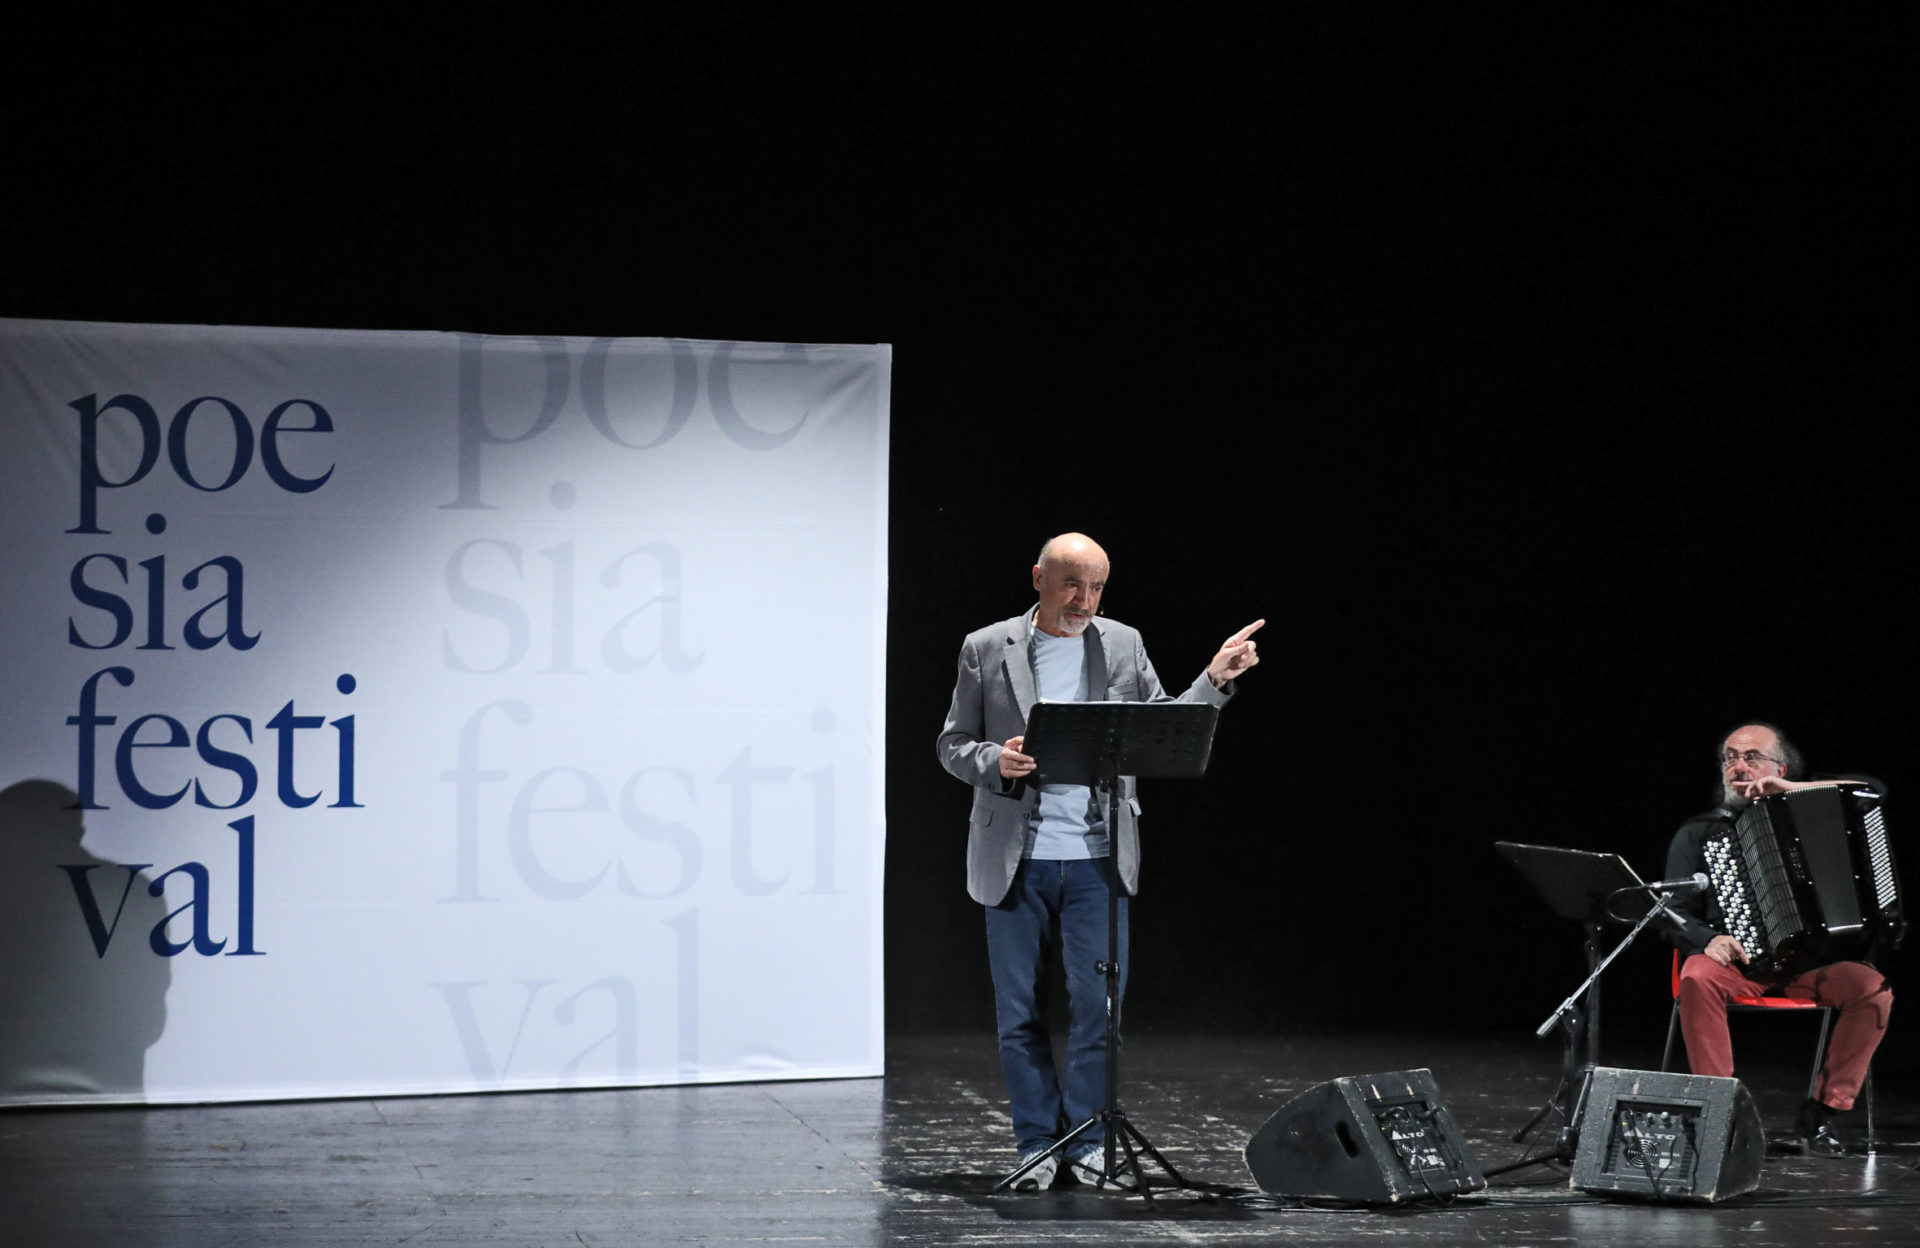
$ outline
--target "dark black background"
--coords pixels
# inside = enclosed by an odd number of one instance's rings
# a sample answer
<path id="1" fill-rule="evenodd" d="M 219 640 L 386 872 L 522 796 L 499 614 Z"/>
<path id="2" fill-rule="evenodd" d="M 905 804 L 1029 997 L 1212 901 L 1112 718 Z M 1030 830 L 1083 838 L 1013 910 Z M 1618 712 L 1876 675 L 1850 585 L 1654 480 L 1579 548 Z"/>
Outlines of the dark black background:
<path id="1" fill-rule="evenodd" d="M 1161 6 L 1055 5 L 1045 18 L 869 5 L 780 18 L 469 10 L 432 20 L 283 18 L 248 30 L 181 11 L 138 21 L 75 10 L 7 50 L 4 315 L 54 318 L 894 344 L 888 728 L 887 1022 L 893 1031 L 992 1027 L 978 912 L 963 891 L 966 795 L 932 757 L 961 635 L 1025 607 L 1034 549 L 1061 529 L 1090 531 L 1114 556 L 1107 611 L 1145 630 L 1164 679 L 1184 684 L 1232 629 L 1264 615 L 1263 662 L 1226 715 L 1208 780 L 1150 784 L 1131 1024 L 1168 1030 L 1447 1024 L 1525 1035 L 1579 979 L 1578 940 L 1489 848 L 1503 838 L 1612 850 L 1656 874 L 1673 826 L 1712 797 L 1717 737 L 1746 716 L 1783 722 L 1820 766 L 1880 773 L 1898 800 L 1920 790 L 1911 757 L 1914 353 L 1914 26 L 1903 10 L 1712 6 L 1637 16 L 1608 6 Z M 1612 974 L 1610 1025 L 1656 1036 L 1665 1019 L 1663 949 L 1646 949 Z"/>

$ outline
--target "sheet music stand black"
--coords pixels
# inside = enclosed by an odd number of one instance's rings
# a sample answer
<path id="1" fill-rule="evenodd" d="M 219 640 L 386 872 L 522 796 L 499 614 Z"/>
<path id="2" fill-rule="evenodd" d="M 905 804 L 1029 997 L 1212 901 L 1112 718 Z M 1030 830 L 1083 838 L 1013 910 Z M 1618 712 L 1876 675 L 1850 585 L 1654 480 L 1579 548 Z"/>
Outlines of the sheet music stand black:
<path id="1" fill-rule="evenodd" d="M 1589 976 L 1595 976 L 1602 963 L 1600 948 L 1601 929 L 1607 922 L 1632 923 L 1611 914 L 1607 901 L 1623 890 L 1645 890 L 1645 884 L 1620 855 L 1499 841 L 1494 847 L 1513 864 L 1557 914 L 1583 924 Z M 1583 1007 L 1575 1006 L 1571 997 L 1560 1019 L 1565 1036 L 1562 1077 L 1552 1096 L 1512 1138 L 1520 1143 L 1555 1115 L 1561 1122 L 1559 1146 L 1552 1152 L 1523 1164 L 1574 1155 L 1587 1087 L 1599 1057 L 1601 989 L 1594 977 Z"/>
<path id="2" fill-rule="evenodd" d="M 1106 874 L 1108 889 L 1108 956 L 1094 968 L 1105 980 L 1106 1063 L 1104 1108 L 1000 1180 L 994 1190 L 1007 1189 L 1047 1157 L 1065 1156 L 1068 1145 L 1097 1124 L 1105 1126 L 1102 1182 L 1139 1194 L 1150 1208 L 1154 1201 L 1141 1159 L 1148 1156 L 1171 1178 L 1171 1187 L 1199 1191 L 1210 1190 L 1186 1180 L 1124 1115 L 1117 1102 L 1120 968 L 1118 945 L 1119 776 L 1199 778 L 1206 770 L 1219 708 L 1202 702 L 1040 702 L 1030 711 L 1023 748 L 1037 763 L 1030 783 L 1104 785 L 1108 796 Z M 1116 1149 L 1126 1152 L 1125 1164 L 1117 1165 Z M 1121 1177 L 1131 1170 L 1132 1186 Z"/>

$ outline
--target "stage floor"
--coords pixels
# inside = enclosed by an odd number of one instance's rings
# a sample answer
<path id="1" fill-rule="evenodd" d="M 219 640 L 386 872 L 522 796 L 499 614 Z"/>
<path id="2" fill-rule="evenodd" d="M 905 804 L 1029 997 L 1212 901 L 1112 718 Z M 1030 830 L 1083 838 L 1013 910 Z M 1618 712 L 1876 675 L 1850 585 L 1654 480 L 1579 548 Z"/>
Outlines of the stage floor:
<path id="1" fill-rule="evenodd" d="M 1277 1108 L 1312 1084 L 1345 1075 L 1429 1067 L 1481 1168 L 1494 1170 L 1526 1155 L 1510 1138 L 1554 1089 L 1560 1073 L 1557 1047 L 1474 1035 L 1396 1036 L 1349 1033 L 1298 1037 L 1135 1037 L 1124 1056 L 1122 1104 L 1132 1121 L 1186 1177 L 1244 1193 L 1215 1201 L 1173 1191 L 1149 1210 L 1138 1197 L 1066 1185 L 1043 1194 L 991 1194 L 992 1184 L 1014 1161 L 991 1036 L 893 1038 L 885 1079 L 486 1096 L 0 1113 L 0 1219 L 9 1243 L 39 1245 L 813 1243 L 817 1244 L 1411 1242 L 1429 1245 L 1541 1244 L 1551 1241 L 1804 1248 L 1812 1242 L 1920 1245 L 1920 1118 L 1906 1089 L 1883 1077 L 1877 1101 L 1878 1152 L 1836 1161 L 1769 1153 L 1754 1193 L 1709 1206 L 1616 1201 L 1569 1190 L 1564 1172 L 1533 1165 L 1493 1177 L 1488 1192 L 1439 1208 L 1388 1211 L 1281 1208 L 1258 1194 L 1241 1156 L 1247 1139 Z M 1809 1045 L 1748 1057 L 1743 1072 L 1771 1134 L 1785 1131 L 1803 1089 Z"/>

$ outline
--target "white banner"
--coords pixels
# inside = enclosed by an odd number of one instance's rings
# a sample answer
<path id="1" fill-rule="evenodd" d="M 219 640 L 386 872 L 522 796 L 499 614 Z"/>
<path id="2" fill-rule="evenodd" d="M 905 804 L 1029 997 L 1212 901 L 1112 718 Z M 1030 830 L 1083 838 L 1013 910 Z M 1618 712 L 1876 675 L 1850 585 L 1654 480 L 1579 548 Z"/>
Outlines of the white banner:
<path id="1" fill-rule="evenodd" d="M 1 642 L 0 899 L 12 938 L 0 952 L 0 1103 L 224 1100 L 880 1074 L 888 348 L 0 321 Z"/>

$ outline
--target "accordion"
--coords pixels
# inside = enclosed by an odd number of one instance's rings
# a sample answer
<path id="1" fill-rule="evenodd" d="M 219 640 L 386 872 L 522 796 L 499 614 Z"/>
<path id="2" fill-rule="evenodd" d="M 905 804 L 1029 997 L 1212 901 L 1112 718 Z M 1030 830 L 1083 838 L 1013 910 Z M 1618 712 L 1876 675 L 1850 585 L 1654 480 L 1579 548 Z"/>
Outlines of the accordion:
<path id="1" fill-rule="evenodd" d="M 1881 795 L 1866 786 L 1853 784 L 1802 789 L 1756 799 L 1729 825 L 1704 841 L 1708 875 L 1727 929 L 1749 954 L 1748 977 L 1758 979 L 1786 976 L 1814 966 L 1871 956 L 1875 949 L 1895 949 L 1905 936 L 1905 922 L 1898 875 L 1881 808 Z"/>

